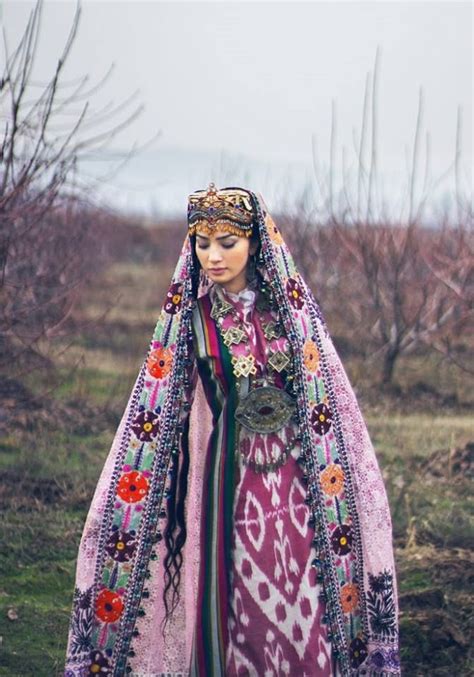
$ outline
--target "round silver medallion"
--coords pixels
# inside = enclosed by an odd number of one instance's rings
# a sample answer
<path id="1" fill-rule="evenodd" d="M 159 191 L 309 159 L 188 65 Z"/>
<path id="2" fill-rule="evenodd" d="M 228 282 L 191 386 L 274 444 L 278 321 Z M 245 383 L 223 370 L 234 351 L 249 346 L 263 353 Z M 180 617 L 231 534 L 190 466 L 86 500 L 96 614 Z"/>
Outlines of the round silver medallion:
<path id="1" fill-rule="evenodd" d="M 287 424 L 295 410 L 295 400 L 284 390 L 271 386 L 264 386 L 253 389 L 241 399 L 236 409 L 235 417 L 243 426 L 252 431 L 263 433 L 275 432 L 279 430 Z"/>

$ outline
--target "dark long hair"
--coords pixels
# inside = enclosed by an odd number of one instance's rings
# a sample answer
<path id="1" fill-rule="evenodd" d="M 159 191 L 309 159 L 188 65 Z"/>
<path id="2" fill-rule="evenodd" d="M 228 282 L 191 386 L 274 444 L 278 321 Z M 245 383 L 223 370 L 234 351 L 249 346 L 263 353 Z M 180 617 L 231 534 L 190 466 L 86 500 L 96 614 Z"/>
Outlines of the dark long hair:
<path id="1" fill-rule="evenodd" d="M 179 602 L 180 597 L 179 590 L 181 575 L 181 570 L 183 559 L 182 550 L 185 543 L 187 534 L 185 516 L 185 502 L 187 493 L 189 462 L 189 415 L 183 425 L 180 448 L 180 453 L 173 456 L 171 471 L 171 479 L 167 501 L 167 524 L 164 536 L 167 552 L 164 560 L 165 580 L 163 595 L 165 610 L 165 616 L 162 629 L 164 634 L 165 628 Z"/>

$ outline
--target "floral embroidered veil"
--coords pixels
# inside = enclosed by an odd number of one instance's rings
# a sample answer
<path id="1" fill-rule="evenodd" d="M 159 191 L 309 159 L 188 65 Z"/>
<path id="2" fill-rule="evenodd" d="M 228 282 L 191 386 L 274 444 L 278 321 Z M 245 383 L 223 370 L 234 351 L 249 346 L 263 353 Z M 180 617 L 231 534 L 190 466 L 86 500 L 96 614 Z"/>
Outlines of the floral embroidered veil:
<path id="1" fill-rule="evenodd" d="M 149 348 L 98 483 L 84 529 L 79 551 L 65 675 L 75 677 L 94 673 L 114 675 L 155 675 L 165 673 L 188 673 L 192 641 L 196 584 L 199 567 L 199 487 L 203 473 L 199 461 L 211 426 L 209 413 L 199 382 L 195 392 L 191 390 L 192 354 L 192 315 L 196 299 L 208 291 L 209 281 L 197 268 L 190 234 L 185 239 Z M 248 191 L 261 244 L 257 268 L 274 295 L 295 359 L 295 387 L 302 439 L 302 458 L 307 490 L 306 501 L 311 513 L 310 526 L 313 530 L 314 565 L 323 586 L 328 634 L 342 675 L 400 675 L 398 654 L 397 593 L 391 538 L 391 521 L 385 490 L 371 442 L 352 389 L 331 340 L 316 299 L 296 268 L 292 257 L 261 196 Z M 188 535 L 184 551 L 183 595 L 166 632 L 161 634 L 164 544 L 162 535 L 166 526 L 166 503 L 170 465 L 179 454 L 184 435 L 189 444 L 191 461 L 187 509 Z"/>

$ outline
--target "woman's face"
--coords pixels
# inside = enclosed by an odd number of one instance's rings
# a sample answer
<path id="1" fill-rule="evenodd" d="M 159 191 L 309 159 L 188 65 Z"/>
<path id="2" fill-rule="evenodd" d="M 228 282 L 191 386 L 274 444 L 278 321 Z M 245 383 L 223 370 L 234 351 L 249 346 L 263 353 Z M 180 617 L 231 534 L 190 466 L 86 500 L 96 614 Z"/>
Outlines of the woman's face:
<path id="1" fill-rule="evenodd" d="M 246 271 L 249 255 L 254 254 L 257 247 L 257 243 L 244 236 L 239 236 L 220 230 L 216 230 L 210 235 L 196 230 L 196 254 L 202 268 L 209 278 L 231 292 L 236 293 L 244 289 L 247 283 Z"/>

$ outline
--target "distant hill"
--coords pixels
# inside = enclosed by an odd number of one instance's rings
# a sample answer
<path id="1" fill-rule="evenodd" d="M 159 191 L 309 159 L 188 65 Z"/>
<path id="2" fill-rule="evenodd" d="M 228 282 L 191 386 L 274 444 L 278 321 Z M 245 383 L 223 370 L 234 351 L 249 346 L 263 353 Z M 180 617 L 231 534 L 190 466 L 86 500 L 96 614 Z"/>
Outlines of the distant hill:
<path id="1" fill-rule="evenodd" d="M 181 218 L 186 210 L 187 195 L 194 190 L 205 188 L 212 180 L 219 186 L 237 185 L 250 188 L 262 194 L 270 210 L 274 212 L 292 211 L 305 194 L 308 209 L 315 204 L 324 202 L 326 187 L 319 185 L 315 178 L 310 148 L 307 158 L 296 159 L 279 156 L 272 158 L 261 158 L 225 151 L 164 146 L 142 152 L 124 162 L 126 153 L 108 151 L 82 165 L 82 171 L 89 177 L 107 176 L 107 181 L 99 181 L 100 191 L 104 199 L 118 209 L 139 213 L 155 219 L 162 217 Z M 408 177 L 395 170 L 379 172 L 388 208 L 399 217 L 402 206 L 406 209 L 408 200 L 407 185 Z M 448 190 L 449 186 L 442 182 L 437 188 L 431 202 L 448 209 L 453 203 Z M 436 222 L 431 210 L 427 210 L 426 222 Z M 355 171 L 355 167 L 349 163 L 347 171 Z M 324 159 L 318 159 L 318 164 L 324 168 Z"/>

